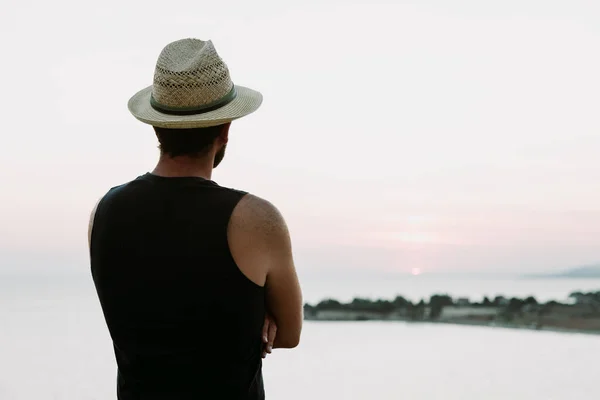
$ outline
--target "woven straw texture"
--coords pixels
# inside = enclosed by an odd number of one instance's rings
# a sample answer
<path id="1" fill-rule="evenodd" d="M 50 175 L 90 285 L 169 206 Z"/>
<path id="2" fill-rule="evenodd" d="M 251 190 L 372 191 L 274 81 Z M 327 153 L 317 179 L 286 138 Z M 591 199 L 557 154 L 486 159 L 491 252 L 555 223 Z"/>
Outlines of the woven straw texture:
<path id="1" fill-rule="evenodd" d="M 216 110 L 190 115 L 176 115 L 160 112 L 150 105 L 150 96 L 162 106 L 173 108 L 199 108 L 217 102 L 231 92 L 234 86 L 227 66 L 219 56 L 211 42 L 194 39 L 184 39 L 169 44 L 162 51 L 156 64 L 153 85 L 141 90 L 129 100 L 128 109 L 139 121 L 156 126 L 170 128 L 189 128 L 219 125 L 247 115 L 258 109 L 262 102 L 262 96 L 259 92 L 237 85 L 235 87 L 237 94 L 234 100 Z"/>

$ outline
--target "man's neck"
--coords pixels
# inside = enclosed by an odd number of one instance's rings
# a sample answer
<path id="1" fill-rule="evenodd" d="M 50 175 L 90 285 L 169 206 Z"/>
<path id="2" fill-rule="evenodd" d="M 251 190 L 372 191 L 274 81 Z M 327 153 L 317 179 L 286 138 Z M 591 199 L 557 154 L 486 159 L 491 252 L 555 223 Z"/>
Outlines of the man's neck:
<path id="1" fill-rule="evenodd" d="M 152 174 L 165 177 L 198 177 L 211 180 L 213 168 L 213 160 L 208 157 L 198 158 L 194 158 L 186 156 L 182 156 L 173 158 L 162 155 L 161 156 Z"/>

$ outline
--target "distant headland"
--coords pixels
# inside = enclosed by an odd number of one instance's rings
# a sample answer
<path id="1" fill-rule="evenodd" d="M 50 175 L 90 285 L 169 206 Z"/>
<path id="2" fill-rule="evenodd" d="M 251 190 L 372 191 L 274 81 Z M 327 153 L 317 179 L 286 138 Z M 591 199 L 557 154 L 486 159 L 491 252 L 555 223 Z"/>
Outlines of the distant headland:
<path id="1" fill-rule="evenodd" d="M 305 319 L 320 321 L 366 321 L 371 320 L 388 321 L 427 322 L 535 329 L 593 333 L 600 334 L 600 291 L 587 293 L 575 292 L 570 294 L 568 303 L 553 301 L 540 303 L 534 297 L 520 298 L 509 298 L 498 296 L 492 299 L 486 297 L 480 302 L 472 302 L 466 298 L 456 298 L 443 294 L 432 295 L 428 301 L 422 300 L 415 304 L 400 295 L 391 300 L 380 299 L 376 300 L 357 298 L 346 304 L 333 299 L 324 300 L 315 305 L 305 304 L 304 309 Z"/>
<path id="2" fill-rule="evenodd" d="M 526 278 L 561 278 L 584 279 L 600 279 L 600 265 L 589 265 L 591 266 L 586 266 L 568 269 L 561 272 L 549 274 L 532 274 L 523 276 Z"/>

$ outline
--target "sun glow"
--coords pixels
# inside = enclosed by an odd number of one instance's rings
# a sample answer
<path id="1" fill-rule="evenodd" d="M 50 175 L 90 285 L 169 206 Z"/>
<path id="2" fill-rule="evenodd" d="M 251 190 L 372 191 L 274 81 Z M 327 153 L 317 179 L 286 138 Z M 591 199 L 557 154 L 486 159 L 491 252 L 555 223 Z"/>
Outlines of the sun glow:
<path id="1" fill-rule="evenodd" d="M 411 275 L 416 276 L 418 276 L 422 274 L 422 270 L 419 268 L 412 268 L 411 273 Z"/>

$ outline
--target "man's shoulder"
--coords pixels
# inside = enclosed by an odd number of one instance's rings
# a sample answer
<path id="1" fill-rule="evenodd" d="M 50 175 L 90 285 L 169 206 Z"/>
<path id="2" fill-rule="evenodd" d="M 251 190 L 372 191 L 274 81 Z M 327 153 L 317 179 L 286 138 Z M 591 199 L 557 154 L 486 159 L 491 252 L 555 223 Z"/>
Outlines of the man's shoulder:
<path id="1" fill-rule="evenodd" d="M 272 270 L 273 264 L 278 264 L 282 256 L 287 256 L 290 246 L 289 232 L 280 211 L 270 201 L 252 194 L 248 194 L 239 201 L 230 218 L 228 229 L 228 240 L 231 253 L 240 270 L 254 282 L 261 286 L 265 284 L 268 271 Z"/>
<path id="2" fill-rule="evenodd" d="M 99 204 L 106 200 L 118 198 L 128 194 L 129 191 L 143 185 L 148 184 L 148 182 L 145 182 L 144 177 L 146 175 L 140 175 L 135 178 L 125 182 L 110 187 L 105 193 L 99 200 Z"/>
<path id="3" fill-rule="evenodd" d="M 222 185 L 218 183 L 213 181 L 208 181 L 212 183 L 213 183 L 215 187 L 221 190 L 229 192 L 237 195 L 241 197 L 247 196 L 249 192 L 244 190 L 224 185 Z"/>
<path id="4" fill-rule="evenodd" d="M 278 208 L 272 202 L 253 194 L 247 194 L 240 199 L 231 216 L 230 226 L 235 229 L 240 229 L 252 234 L 260 233 L 265 234 L 272 234 L 288 230 L 284 219 Z"/>
<path id="5" fill-rule="evenodd" d="M 140 177 L 134 179 L 111 187 L 98 199 L 93 208 L 91 217 L 93 219 L 99 207 L 104 204 L 114 199 L 122 196 L 126 191 L 129 186 L 134 182 L 138 181 Z"/>

